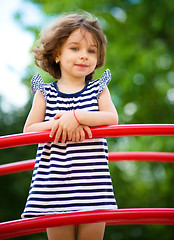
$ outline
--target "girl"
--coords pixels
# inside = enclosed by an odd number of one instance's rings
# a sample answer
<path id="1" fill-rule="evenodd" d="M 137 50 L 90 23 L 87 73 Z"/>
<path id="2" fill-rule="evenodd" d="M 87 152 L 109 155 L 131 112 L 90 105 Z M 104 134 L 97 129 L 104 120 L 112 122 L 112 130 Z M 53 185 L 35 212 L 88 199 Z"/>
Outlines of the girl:
<path id="1" fill-rule="evenodd" d="M 116 124 L 118 123 L 118 118 L 116 110 L 112 102 L 107 85 L 110 80 L 110 71 L 106 70 L 100 79 L 92 80 L 95 69 L 102 67 L 105 61 L 105 51 L 106 39 L 97 20 L 91 17 L 89 18 L 76 14 L 71 14 L 57 19 L 52 25 L 43 32 L 40 41 L 40 45 L 36 47 L 34 56 L 37 67 L 38 66 L 47 72 L 58 81 L 48 84 L 44 84 L 42 78 L 39 74 L 33 77 L 32 82 L 32 89 L 35 94 L 32 107 L 24 127 L 24 132 L 29 132 L 50 130 L 50 137 L 56 136 L 53 142 L 39 144 L 37 154 L 30 190 L 25 209 L 22 215 L 23 218 L 52 214 L 56 214 L 72 212 L 116 209 L 117 207 L 114 197 L 113 190 L 108 167 L 108 153 L 106 139 L 102 138 L 98 139 L 92 139 L 91 131 L 89 127 Z M 90 224 L 81 224 L 77 226 L 77 239 L 80 240 L 90 239 L 97 240 L 103 239 L 105 223 L 92 223 Z M 75 239 L 75 233 L 76 225 L 51 228 L 47 228 L 48 240 L 71 240 Z M 89 138 L 85 140 L 85 131 Z"/>

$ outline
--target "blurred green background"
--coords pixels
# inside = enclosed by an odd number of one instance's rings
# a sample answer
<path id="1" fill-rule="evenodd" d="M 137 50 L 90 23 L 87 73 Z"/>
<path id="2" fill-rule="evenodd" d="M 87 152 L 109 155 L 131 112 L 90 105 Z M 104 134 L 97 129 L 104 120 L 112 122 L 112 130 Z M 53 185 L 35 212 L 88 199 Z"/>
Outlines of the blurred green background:
<path id="1" fill-rule="evenodd" d="M 174 5 L 174 1 L 168 0 L 94 0 L 96 1 L 88 0 L 58 0 L 22 0 L 32 4 L 36 7 L 42 17 L 42 21 L 33 25 L 24 21 L 25 15 L 25 10 L 20 10 L 15 13 L 14 19 L 20 27 L 26 31 L 30 31 L 36 40 L 41 29 L 47 24 L 51 22 L 60 14 L 64 12 L 72 12 L 82 9 L 90 12 L 98 17 L 108 41 L 107 48 L 107 56 L 106 65 L 101 69 L 96 71 L 95 77 L 99 78 L 106 68 L 110 68 L 112 75 L 112 80 L 109 87 L 113 101 L 117 109 L 119 116 L 119 124 L 174 123 Z M 174 179 L 174 164 L 170 163 L 166 163 L 130 162 L 126 161 L 124 162 L 110 163 L 110 171 L 113 182 L 115 195 L 118 203 L 119 208 L 174 207 L 174 193 L 173 189 Z M 32 172 L 25 172 L 0 177 L 1 194 L 0 201 L 0 222 L 19 218 L 23 210 L 29 190 Z M 32 76 L 38 72 L 44 77 L 45 82 L 53 81 L 48 75 L 36 67 L 35 68 L 33 59 L 30 64 L 25 70 L 25 74 L 21 76 L 21 82 L 28 87 L 28 92 L 30 97 L 27 104 L 23 107 L 19 108 L 15 108 L 9 112 L 3 110 L 3 96 L 0 97 L 0 134 L 4 135 L 18 133 L 22 132 L 25 121 L 32 103 L 32 96 L 30 92 L 30 80 Z M 149 239 L 170 240 L 174 238 L 174 229 L 172 226 L 156 225 L 139 225 L 119 226 L 106 226 L 105 240 L 134 240 L 138 239 L 145 240 Z M 108 139 L 109 151 L 149 151 L 174 152 L 174 137 L 124 137 Z M 1 150 L 0 154 L 1 158 L 1 164 L 23 160 L 34 159 L 37 146 L 27 146 Z M 46 233 L 20 237 L 15 239 L 46 239 Z"/>

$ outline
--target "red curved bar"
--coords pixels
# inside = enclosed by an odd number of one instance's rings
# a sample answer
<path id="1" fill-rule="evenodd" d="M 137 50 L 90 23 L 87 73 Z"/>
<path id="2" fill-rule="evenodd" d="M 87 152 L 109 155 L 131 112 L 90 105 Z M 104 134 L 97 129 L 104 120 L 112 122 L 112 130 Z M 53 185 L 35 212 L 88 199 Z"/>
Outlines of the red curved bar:
<path id="1" fill-rule="evenodd" d="M 140 136 L 174 136 L 174 124 L 132 124 L 128 125 L 116 125 L 106 126 L 91 128 L 93 136 L 93 138 L 107 137 Z M 44 142 L 52 142 L 53 140 L 54 139 L 49 137 L 49 131 L 45 131 L 43 132 L 28 133 L 22 134 L 9 135 L 1 137 L 0 138 L 0 149 L 14 147 L 33 144 L 36 144 Z"/>
<path id="2" fill-rule="evenodd" d="M 99 211 L 72 213 L 53 215 L 31 218 L 27 219 L 23 219 L 1 223 L 0 226 L 0 239 L 6 239 L 11 237 L 15 237 L 24 235 L 36 233 L 45 231 L 49 227 L 77 224 L 97 222 L 106 222 L 108 225 L 115 224 L 161 224 L 174 225 L 174 208 L 144 208 L 140 209 L 126 209 Z"/>
<path id="3" fill-rule="evenodd" d="M 174 162 L 174 153 L 164 152 L 115 152 L 111 152 L 110 151 L 108 160 L 111 161 L 128 161 L 126 160 L 133 161 L 147 161 L 166 162 Z M 35 160 L 25 160 L 27 161 L 23 161 L 12 163 L 1 165 L 0 166 L 0 176 L 10 174 L 24 171 L 33 170 L 34 168 Z"/>
<path id="4" fill-rule="evenodd" d="M 36 160 L 25 160 L 27 161 L 23 161 L 12 163 L 1 165 L 0 166 L 0 176 L 4 175 L 8 175 L 9 174 L 21 172 L 25 171 L 32 170 L 34 169 L 35 161 Z"/>
<path id="5" fill-rule="evenodd" d="M 109 155 L 109 161 L 128 161 L 126 160 L 133 161 L 147 161 L 164 162 L 174 162 L 174 153 L 170 152 L 115 152 L 110 152 Z"/>

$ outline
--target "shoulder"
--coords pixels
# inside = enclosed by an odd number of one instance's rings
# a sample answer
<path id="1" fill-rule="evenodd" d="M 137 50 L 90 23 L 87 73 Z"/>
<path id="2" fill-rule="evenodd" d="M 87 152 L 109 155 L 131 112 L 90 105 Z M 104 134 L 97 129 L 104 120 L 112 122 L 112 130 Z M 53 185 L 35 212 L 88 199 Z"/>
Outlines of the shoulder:
<path id="1" fill-rule="evenodd" d="M 31 80 L 31 89 L 33 94 L 34 94 L 38 91 L 36 90 L 40 90 L 40 91 L 43 95 L 46 101 L 47 99 L 48 93 L 52 87 L 54 87 L 53 83 L 44 83 L 44 81 L 41 75 L 39 74 L 37 74 L 33 76 Z"/>
<path id="2" fill-rule="evenodd" d="M 111 73 L 109 69 L 106 69 L 105 71 L 100 78 L 95 80 L 91 80 L 89 83 L 89 86 L 96 89 L 96 93 L 98 99 L 101 92 L 102 92 L 109 83 L 111 80 Z"/>

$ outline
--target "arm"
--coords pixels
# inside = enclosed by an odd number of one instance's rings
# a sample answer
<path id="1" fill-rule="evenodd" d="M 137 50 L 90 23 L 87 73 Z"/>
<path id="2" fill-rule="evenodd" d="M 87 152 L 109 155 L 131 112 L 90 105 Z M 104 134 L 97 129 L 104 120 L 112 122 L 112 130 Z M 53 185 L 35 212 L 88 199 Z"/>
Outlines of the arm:
<path id="1" fill-rule="evenodd" d="M 37 91 L 34 97 L 32 107 L 28 116 L 26 122 L 24 126 L 23 132 L 31 132 L 40 131 L 49 130 L 53 127 L 53 123 L 56 121 L 54 119 L 46 122 L 44 122 L 46 107 L 45 99 L 44 98 L 43 94 L 39 91 Z"/>
<path id="2" fill-rule="evenodd" d="M 75 110 L 77 111 L 75 111 L 78 121 L 83 125 L 91 127 L 106 125 L 111 125 L 118 124 L 118 115 L 113 103 L 112 102 L 108 88 L 106 87 L 102 92 L 100 95 L 99 102 L 99 111 Z M 62 134 L 63 139 L 66 139 L 66 136 L 68 136 L 69 140 L 72 138 L 72 134 L 76 127 L 79 125 L 77 121 L 74 116 L 73 111 L 69 111 L 71 112 L 63 112 L 65 113 L 60 112 L 56 114 L 55 119 L 59 118 L 58 123 L 54 125 L 54 126 L 51 130 L 50 136 L 53 137 L 56 131 L 57 131 L 56 135 L 55 136 L 55 142 L 57 142 Z"/>
<path id="3" fill-rule="evenodd" d="M 37 91 L 34 98 L 32 106 L 24 127 L 23 131 L 24 133 L 29 132 L 41 131 L 50 130 L 54 128 L 55 130 L 59 129 L 59 119 L 63 114 L 63 113 L 58 113 L 61 115 L 56 119 L 52 118 L 51 120 L 44 122 L 45 117 L 46 105 L 45 100 L 43 94 L 39 91 Z M 78 126 L 78 124 L 74 118 L 74 123 L 72 120 L 71 123 L 71 129 L 68 133 L 69 140 L 71 140 L 75 142 L 79 141 L 83 141 L 85 137 L 85 132 L 83 131 L 86 131 L 89 137 L 92 137 L 91 131 L 89 127 L 82 125 Z M 65 142 L 66 138 L 65 132 L 64 135 L 62 133 L 62 142 Z M 67 129 L 69 127 L 65 125 L 64 127 Z M 73 133 L 74 129 L 75 131 L 74 135 Z M 58 141 L 56 138 L 55 142 Z M 64 112 L 64 113 L 68 114 L 69 113 Z"/>
<path id="4" fill-rule="evenodd" d="M 94 111 L 76 110 L 76 115 L 78 119 L 81 124 L 87 125 L 91 127 L 96 126 L 109 125 L 113 125 L 118 124 L 118 115 L 114 105 L 111 99 L 111 97 L 109 91 L 107 87 L 105 87 L 105 88 L 100 95 L 99 102 L 98 101 L 99 107 L 99 111 Z"/>

